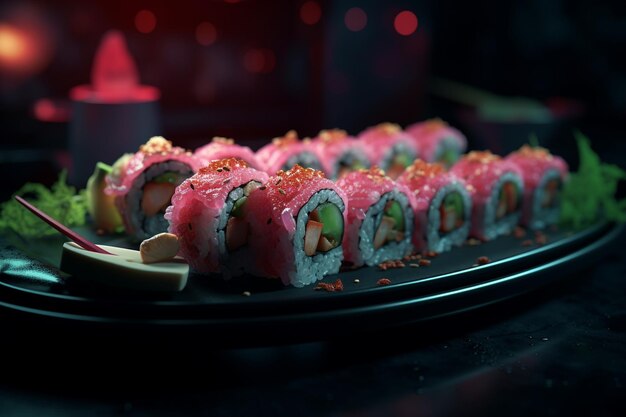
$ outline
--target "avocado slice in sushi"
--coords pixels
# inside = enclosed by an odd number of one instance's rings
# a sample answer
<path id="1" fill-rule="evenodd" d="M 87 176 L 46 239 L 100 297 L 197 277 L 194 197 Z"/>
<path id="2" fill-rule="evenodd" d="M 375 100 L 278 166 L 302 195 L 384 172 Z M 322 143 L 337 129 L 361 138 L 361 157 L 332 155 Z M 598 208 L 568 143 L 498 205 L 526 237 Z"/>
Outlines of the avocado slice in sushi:
<path id="1" fill-rule="evenodd" d="M 170 183 L 178 185 L 181 181 L 180 175 L 179 173 L 168 171 L 170 172 L 165 172 L 159 175 L 150 181 L 160 183 Z"/>
<path id="2" fill-rule="evenodd" d="M 443 151 L 438 159 L 438 162 L 449 168 L 450 167 L 458 160 L 459 155 L 457 151 L 456 150 L 451 148 L 448 148 Z"/>
<path id="3" fill-rule="evenodd" d="M 459 227 L 463 224 L 464 206 L 461 194 L 457 192 L 453 192 L 446 195 L 443 200 L 440 209 L 440 231 L 446 233 L 451 231 Z"/>
<path id="4" fill-rule="evenodd" d="M 403 210 L 399 202 L 395 201 L 396 200 L 391 200 L 386 204 L 385 209 L 385 215 L 394 219 L 395 223 L 393 228 L 398 231 L 404 231 L 405 226 Z"/>

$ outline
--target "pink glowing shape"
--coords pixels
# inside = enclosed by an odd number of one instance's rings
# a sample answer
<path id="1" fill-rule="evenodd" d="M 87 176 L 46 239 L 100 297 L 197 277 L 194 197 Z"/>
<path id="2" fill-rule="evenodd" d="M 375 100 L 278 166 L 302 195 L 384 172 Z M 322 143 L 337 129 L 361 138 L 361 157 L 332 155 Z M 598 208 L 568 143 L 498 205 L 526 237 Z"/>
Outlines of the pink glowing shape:
<path id="1" fill-rule="evenodd" d="M 117 31 L 109 31 L 103 38 L 96 53 L 92 68 L 91 76 L 92 84 L 95 90 L 106 93 L 115 93 L 126 94 L 126 92 L 137 87 L 139 83 L 138 72 L 134 61 L 129 52 L 123 35 Z"/>
<path id="2" fill-rule="evenodd" d="M 91 85 L 78 86 L 73 89 L 70 94 L 73 100 L 114 103 L 157 100 L 160 92 L 154 87 L 140 85 L 138 71 L 134 61 L 128 50 L 126 42 L 122 33 L 118 31 L 109 31 L 104 36 L 96 52 L 91 73 Z"/>

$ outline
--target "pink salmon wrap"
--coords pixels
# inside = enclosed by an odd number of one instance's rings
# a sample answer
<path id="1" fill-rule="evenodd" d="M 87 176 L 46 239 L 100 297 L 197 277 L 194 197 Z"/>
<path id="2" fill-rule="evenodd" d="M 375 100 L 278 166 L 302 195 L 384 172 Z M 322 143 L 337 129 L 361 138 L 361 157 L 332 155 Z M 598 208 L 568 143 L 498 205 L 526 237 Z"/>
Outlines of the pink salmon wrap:
<path id="1" fill-rule="evenodd" d="M 363 169 L 348 173 L 342 178 L 337 181 L 337 186 L 342 189 L 348 199 L 347 221 L 343 239 L 344 255 L 345 260 L 352 263 L 356 266 L 362 266 L 365 262 L 361 252 L 359 234 L 367 213 L 371 206 L 379 202 L 384 194 L 398 192 L 404 194 L 408 201 L 408 206 L 413 212 L 414 208 L 414 200 L 410 191 L 407 187 L 394 181 L 379 168 L 374 167 L 367 170 Z M 406 225 L 409 241 L 413 232 L 413 220 L 411 215 L 410 221 Z M 409 254 L 405 253 L 397 259 Z"/>
<path id="2" fill-rule="evenodd" d="M 302 207 L 307 204 L 313 195 L 324 189 L 333 191 L 340 197 L 344 204 L 343 216 L 345 225 L 345 208 L 347 204 L 347 199 L 342 191 L 320 171 L 298 165 L 287 171 L 279 171 L 265 182 L 263 186 L 252 192 L 248 198 L 246 216 L 251 226 L 251 237 L 250 241 L 255 257 L 256 274 L 267 277 L 279 277 L 285 285 L 303 286 L 311 282 L 293 282 L 297 267 L 293 241 L 295 237 L 298 215 Z M 311 279 L 315 281 L 323 277 L 319 276 Z"/>
<path id="3" fill-rule="evenodd" d="M 258 170 L 262 169 L 260 165 L 257 161 L 254 152 L 248 147 L 236 144 L 233 139 L 220 137 L 214 137 L 210 143 L 199 148 L 194 152 L 194 156 L 201 162 L 202 166 L 208 165 L 211 161 L 229 158 L 238 158 L 246 162 L 250 167 Z"/>
<path id="4" fill-rule="evenodd" d="M 299 140 L 296 130 L 291 130 L 282 137 L 275 138 L 269 143 L 258 150 L 256 154 L 257 161 L 268 174 L 273 175 L 280 170 L 291 169 L 290 160 L 298 159 L 297 163 L 302 166 L 306 160 L 307 166 L 315 169 L 322 170 L 321 158 L 316 149 L 308 139 Z"/>
<path id="5" fill-rule="evenodd" d="M 364 145 L 372 165 L 378 166 L 394 179 L 402 172 L 404 167 L 396 167 L 392 166 L 394 156 L 400 151 L 408 153 L 409 159 L 406 166 L 413 162 L 413 160 L 419 156 L 419 150 L 412 137 L 407 134 L 401 129 L 399 125 L 390 123 L 384 123 L 371 127 L 358 134 L 358 138 Z"/>
<path id="6" fill-rule="evenodd" d="M 524 184 L 524 194 L 522 214 L 522 224 L 526 226 L 532 226 L 533 222 L 533 208 L 535 200 L 537 188 L 543 180 L 545 175 L 551 170 L 556 171 L 562 182 L 565 182 L 569 176 L 568 165 L 561 157 L 553 155 L 545 148 L 524 145 L 517 151 L 513 152 L 507 156 L 506 160 L 511 162 L 517 166 L 521 171 Z"/>
<path id="7" fill-rule="evenodd" d="M 250 167 L 245 161 L 234 158 L 229 158 L 211 162 L 178 186 L 172 198 L 172 205 L 168 207 L 165 216 L 169 223 L 169 232 L 178 236 L 180 244 L 180 255 L 197 271 L 202 273 L 223 272 L 220 263 L 217 232 L 219 219 L 223 212 L 228 195 L 233 189 L 244 186 L 251 181 L 262 183 L 266 181 L 268 177 L 266 173 Z"/>
<path id="8" fill-rule="evenodd" d="M 420 151 L 420 158 L 427 162 L 440 162 L 439 160 L 443 155 L 440 154 L 447 149 L 454 147 L 457 151 L 459 156 L 464 152 L 467 147 L 467 139 L 460 131 L 440 119 L 432 119 L 410 125 L 405 130 L 414 140 Z M 446 146 L 445 141 L 453 142 L 451 144 Z"/>
<path id="9" fill-rule="evenodd" d="M 336 129 L 330 130 L 322 130 L 312 142 L 316 148 L 320 157 L 326 175 L 330 178 L 335 179 L 341 177 L 341 163 L 347 158 L 351 158 L 361 163 L 363 168 L 369 168 L 371 165 L 369 154 L 362 143 L 355 138 L 347 134 L 344 130 Z"/>
<path id="10" fill-rule="evenodd" d="M 416 251 L 429 251 L 442 252 L 450 249 L 455 243 L 447 244 L 441 240 L 437 234 L 437 230 L 430 230 L 434 226 L 428 216 L 435 197 L 440 190 L 447 189 L 464 194 L 465 223 L 469 224 L 471 215 L 471 200 L 466 190 L 466 182 L 453 173 L 447 171 L 440 163 L 428 163 L 418 158 L 396 181 L 409 189 L 414 198 L 415 216 L 415 231 L 413 237 L 413 242 Z M 469 225 L 465 231 L 461 231 L 457 244 L 464 242 L 469 232 Z"/>
<path id="11" fill-rule="evenodd" d="M 126 199 L 127 195 L 132 188 L 133 183 L 152 165 L 169 161 L 177 161 L 188 165 L 193 172 L 197 171 L 201 164 L 196 158 L 194 158 L 191 152 L 179 147 L 172 146 L 171 142 L 162 137 L 153 137 L 145 144 L 141 146 L 138 152 L 124 160 L 123 166 L 118 167 L 110 174 L 106 176 L 107 186 L 104 193 L 116 196 L 115 201 L 116 206 L 122 217 L 127 234 L 132 235 L 137 235 L 141 232 L 135 229 L 132 220 L 133 214 L 127 208 L 127 203 Z"/>
<path id="12" fill-rule="evenodd" d="M 451 172 L 466 181 L 466 188 L 470 194 L 473 203 L 472 216 L 472 223 L 470 231 L 471 236 L 484 240 L 490 240 L 503 233 L 494 234 L 485 228 L 488 206 L 494 189 L 504 175 L 508 175 L 519 180 L 519 187 L 523 191 L 522 173 L 519 167 L 510 161 L 504 159 L 488 151 L 472 151 L 465 155 L 451 168 Z"/>

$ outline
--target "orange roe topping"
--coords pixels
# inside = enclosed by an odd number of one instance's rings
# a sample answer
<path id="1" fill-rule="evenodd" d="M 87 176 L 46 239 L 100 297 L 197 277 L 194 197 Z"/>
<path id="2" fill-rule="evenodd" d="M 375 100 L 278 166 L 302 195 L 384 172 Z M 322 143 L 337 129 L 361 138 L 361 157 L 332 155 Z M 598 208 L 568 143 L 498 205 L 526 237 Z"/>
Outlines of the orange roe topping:
<path id="1" fill-rule="evenodd" d="M 433 178 L 441 174 L 446 172 L 446 171 L 443 165 L 439 163 L 429 163 L 424 161 L 420 159 L 416 159 L 413 164 L 407 167 L 405 171 L 408 179 L 414 179 L 420 177 L 426 177 Z"/>
<path id="2" fill-rule="evenodd" d="M 287 171 L 280 170 L 275 174 L 282 179 L 282 184 L 299 184 L 304 183 L 314 178 L 325 178 L 324 172 L 316 170 L 312 168 L 305 168 L 297 164 Z"/>
<path id="3" fill-rule="evenodd" d="M 282 137 L 277 137 L 272 140 L 272 143 L 276 146 L 287 146 L 296 142 L 298 142 L 298 135 L 296 131 L 294 130 L 290 130 Z"/>
<path id="4" fill-rule="evenodd" d="M 382 123 L 377 125 L 375 128 L 376 130 L 381 132 L 385 134 L 386 135 L 390 136 L 399 132 L 401 129 L 399 125 L 394 123 L 386 122 L 387 123 Z"/>
<path id="5" fill-rule="evenodd" d="M 523 145 L 518 152 L 520 155 L 537 159 L 552 159 L 552 155 L 546 148 L 540 147 L 532 147 L 528 145 Z"/>
<path id="6" fill-rule="evenodd" d="M 223 144 L 226 145 L 230 145 L 234 144 L 234 139 L 230 138 L 220 137 L 213 137 L 212 142 L 213 143 Z"/>
<path id="7" fill-rule="evenodd" d="M 367 169 L 360 169 L 356 171 L 361 173 L 366 174 L 367 178 L 375 183 L 381 183 L 390 180 L 390 178 L 386 176 L 383 170 L 376 166 L 372 166 L 371 168 Z"/>
<path id="8" fill-rule="evenodd" d="M 487 150 L 488 151 L 472 151 L 467 154 L 464 159 L 469 162 L 473 162 L 483 164 L 487 164 L 496 161 L 501 160 L 501 157 Z"/>
<path id="9" fill-rule="evenodd" d="M 332 129 L 328 130 L 323 130 L 319 132 L 319 137 L 323 142 L 328 143 L 342 140 L 347 137 L 347 131 L 340 129 Z"/>
<path id="10" fill-rule="evenodd" d="M 424 122 L 422 128 L 424 132 L 430 132 L 435 131 L 448 126 L 448 123 L 439 118 L 435 118 Z"/>
<path id="11" fill-rule="evenodd" d="M 232 170 L 232 169 L 249 167 L 249 164 L 243 160 L 238 158 L 226 158 L 224 159 L 216 160 L 211 162 L 207 165 L 198 171 L 200 174 L 204 174 L 218 172 L 228 172 Z"/>
<path id="12" fill-rule="evenodd" d="M 161 136 L 157 136 L 150 138 L 146 144 L 140 146 L 139 151 L 147 156 L 155 155 L 159 154 L 163 155 L 170 154 L 177 155 L 185 153 L 191 156 L 191 153 L 182 148 L 178 147 L 173 147 L 172 142 L 167 140 Z"/>

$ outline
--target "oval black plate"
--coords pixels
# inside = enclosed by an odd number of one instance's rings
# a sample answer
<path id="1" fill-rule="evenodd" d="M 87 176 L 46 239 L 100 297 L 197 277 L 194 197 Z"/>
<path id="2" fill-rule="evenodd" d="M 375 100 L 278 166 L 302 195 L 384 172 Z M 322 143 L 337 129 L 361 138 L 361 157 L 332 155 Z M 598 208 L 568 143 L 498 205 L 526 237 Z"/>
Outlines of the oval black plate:
<path id="1" fill-rule="evenodd" d="M 10 268 L 4 268 L 0 278 L 0 307 L 15 314 L 67 322 L 124 327 L 140 326 L 161 329 L 173 328 L 208 331 L 216 337 L 226 334 L 245 334 L 251 340 L 261 335 L 265 338 L 275 335 L 322 339 L 334 334 L 367 329 L 375 329 L 431 319 L 501 301 L 567 276 L 568 271 L 599 259 L 603 249 L 618 236 L 622 228 L 607 223 L 576 233 L 565 231 L 546 231 L 547 243 L 538 246 L 532 233 L 522 238 L 507 236 L 475 246 L 465 246 L 432 258 L 429 266 L 409 266 L 416 261 L 407 261 L 405 267 L 383 271 L 376 267 L 346 271 L 325 278 L 323 282 L 331 283 L 341 278 L 344 288 L 341 292 L 316 291 L 313 286 L 302 288 L 284 287 L 277 282 L 246 277 L 229 281 L 192 275 L 185 290 L 176 294 L 157 295 L 125 293 L 82 287 L 79 277 L 64 278 L 57 270 L 47 268 L 47 276 L 57 278 L 52 280 L 37 280 L 44 266 L 32 261 L 32 273 L 22 271 L 13 275 Z M 475 261 L 482 256 L 490 257 L 489 264 L 477 266 Z M 388 278 L 392 284 L 384 286 L 376 285 L 380 278 Z M 20 262 L 14 250 L 10 262 Z M 251 292 L 250 296 L 242 295 L 244 291 Z"/>

